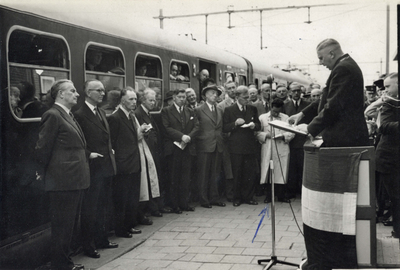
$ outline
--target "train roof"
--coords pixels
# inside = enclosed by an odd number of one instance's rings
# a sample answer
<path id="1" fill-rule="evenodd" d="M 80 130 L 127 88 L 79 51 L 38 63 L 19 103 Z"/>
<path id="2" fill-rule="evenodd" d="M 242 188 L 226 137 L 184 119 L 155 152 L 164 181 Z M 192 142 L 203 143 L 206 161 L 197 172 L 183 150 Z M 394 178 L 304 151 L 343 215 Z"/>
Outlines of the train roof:
<path id="1" fill-rule="evenodd" d="M 23 12 L 28 14 L 37 15 L 63 23 L 70 24 L 78 27 L 82 27 L 101 32 L 113 36 L 127 39 L 151 46 L 164 48 L 170 50 L 198 57 L 202 59 L 225 64 L 245 70 L 247 70 L 247 63 L 243 58 L 237 55 L 215 47 L 191 40 L 163 30 L 146 26 L 139 22 L 128 26 L 125 22 L 118 21 L 109 16 L 105 16 L 99 19 L 88 18 L 89 12 L 70 12 L 60 7 L 55 8 L 54 4 L 52 5 L 41 5 L 35 2 L 21 4 L 18 1 L 7 3 L 7 6 L 1 5 L 0 6 L 9 9 Z"/>

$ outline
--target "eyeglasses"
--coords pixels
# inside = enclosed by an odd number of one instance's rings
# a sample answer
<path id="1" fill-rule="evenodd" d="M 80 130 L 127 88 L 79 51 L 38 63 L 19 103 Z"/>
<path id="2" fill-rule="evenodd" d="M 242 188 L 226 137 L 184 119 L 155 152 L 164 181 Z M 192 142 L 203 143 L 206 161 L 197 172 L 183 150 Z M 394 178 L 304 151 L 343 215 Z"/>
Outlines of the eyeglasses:
<path id="1" fill-rule="evenodd" d="M 103 89 L 87 89 L 90 91 L 96 91 L 101 94 L 101 93 L 105 93 L 105 90 Z"/>

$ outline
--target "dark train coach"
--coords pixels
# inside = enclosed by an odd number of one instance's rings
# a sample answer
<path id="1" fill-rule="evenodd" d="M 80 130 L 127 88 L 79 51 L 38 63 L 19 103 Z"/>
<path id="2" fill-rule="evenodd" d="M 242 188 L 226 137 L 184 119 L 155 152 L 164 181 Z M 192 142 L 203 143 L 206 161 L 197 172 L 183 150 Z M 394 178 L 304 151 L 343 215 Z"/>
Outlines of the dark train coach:
<path id="1" fill-rule="evenodd" d="M 167 92 L 179 88 L 193 88 L 199 96 L 200 83 L 198 75 L 201 70 L 206 69 L 217 84 L 224 84 L 228 79 L 232 79 L 239 85 L 246 85 L 251 82 L 255 82 L 259 88 L 270 73 L 282 80 L 298 81 L 308 83 L 303 79 L 273 68 L 261 61 L 256 63 L 237 55 L 185 38 L 168 34 L 161 30 L 155 29 L 146 30 L 140 27 L 103 23 L 99 20 L 95 21 L 86 20 L 79 14 L 52 12 L 33 5 L 29 7 L 20 6 L 16 7 L 0 6 L 1 61 L 0 66 L 1 137 L 0 240 L 0 268 L 26 268 L 30 266 L 39 265 L 46 260 L 49 252 L 50 226 L 48 214 L 48 205 L 43 181 L 37 180 L 34 149 L 37 139 L 41 116 L 48 107 L 49 98 L 47 94 L 54 81 L 61 79 L 71 79 L 82 97 L 84 80 L 97 79 L 103 82 L 107 92 L 113 89 L 131 86 L 140 92 L 149 87 L 157 92 L 157 109 L 154 114 L 159 115 Z M 181 80 L 175 80 L 171 74 L 180 75 Z"/>

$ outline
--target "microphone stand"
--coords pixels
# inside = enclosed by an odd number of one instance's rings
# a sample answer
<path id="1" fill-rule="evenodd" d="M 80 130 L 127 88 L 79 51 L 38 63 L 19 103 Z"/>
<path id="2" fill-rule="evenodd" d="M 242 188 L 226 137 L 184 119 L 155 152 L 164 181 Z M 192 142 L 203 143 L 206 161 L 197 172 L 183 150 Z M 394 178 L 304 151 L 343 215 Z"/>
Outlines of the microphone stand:
<path id="1" fill-rule="evenodd" d="M 269 124 L 270 134 L 270 139 L 269 146 L 271 150 L 271 157 L 269 163 L 269 172 L 271 183 L 271 223 L 272 231 L 271 229 L 272 237 L 272 251 L 270 259 L 262 259 L 258 260 L 258 265 L 265 262 L 269 263 L 262 270 L 268 270 L 273 266 L 277 264 L 287 265 L 292 266 L 299 267 L 299 264 L 292 263 L 284 261 L 279 260 L 275 254 L 275 201 L 274 180 L 274 176 L 273 151 L 272 147 L 273 133 L 273 127 Z M 271 113 L 272 107 L 272 85 L 270 91 L 270 98 L 269 102 L 270 110 L 270 121 L 274 120 Z"/>

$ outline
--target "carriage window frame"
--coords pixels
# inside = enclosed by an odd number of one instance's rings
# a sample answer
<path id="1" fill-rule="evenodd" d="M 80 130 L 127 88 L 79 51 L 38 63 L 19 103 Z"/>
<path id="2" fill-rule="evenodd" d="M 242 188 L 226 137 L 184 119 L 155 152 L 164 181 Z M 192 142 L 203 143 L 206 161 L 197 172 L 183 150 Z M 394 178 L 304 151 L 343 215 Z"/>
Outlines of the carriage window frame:
<path id="1" fill-rule="evenodd" d="M 190 74 L 191 74 L 190 70 L 190 66 L 188 62 L 176 59 L 172 59 L 170 60 L 169 69 L 169 73 L 167 74 L 171 74 L 171 68 L 173 63 L 175 63 L 185 65 L 187 66 L 188 74 L 187 78 L 189 79 L 186 81 L 182 81 L 182 83 L 186 83 L 189 84 L 189 89 L 191 84 L 190 78 Z M 168 76 L 170 84 L 178 81 L 172 79 Z"/>
<path id="2" fill-rule="evenodd" d="M 224 84 L 227 83 L 227 74 L 231 74 L 232 76 L 233 82 L 237 83 L 236 82 L 236 76 L 235 72 L 231 71 L 229 71 L 225 70 L 224 72 L 223 81 L 224 79 Z"/>
<path id="3" fill-rule="evenodd" d="M 84 52 L 83 62 L 82 66 L 83 68 L 85 81 L 87 80 L 87 76 L 88 74 L 92 75 L 107 76 L 111 77 L 122 78 L 123 80 L 123 87 L 126 87 L 126 59 L 123 51 L 121 48 L 114 46 L 96 42 L 91 41 L 86 44 Z M 123 67 L 124 70 L 124 74 L 118 74 L 107 71 L 108 72 L 86 70 L 86 58 L 88 50 L 90 46 L 94 46 L 99 48 L 103 48 L 106 50 L 110 50 L 119 51 L 122 57 Z"/>
<path id="4" fill-rule="evenodd" d="M 188 62 L 176 59 L 171 59 L 169 65 L 169 74 L 168 72 L 169 87 L 168 92 L 171 91 L 172 87 L 170 86 L 173 84 L 177 84 L 177 83 L 186 85 L 186 88 L 184 89 L 191 88 L 191 84 L 190 75 L 191 74 L 190 70 L 190 66 Z M 188 69 L 188 80 L 186 81 L 179 81 L 171 79 L 169 75 L 171 74 L 171 68 L 173 63 L 182 64 L 182 65 L 186 65 Z"/>
<path id="5" fill-rule="evenodd" d="M 246 75 L 238 74 L 238 85 L 241 86 L 239 85 L 243 85 L 247 86 L 247 77 Z M 244 84 L 240 84 L 241 80 L 243 83 Z"/>
<path id="6" fill-rule="evenodd" d="M 63 72 L 67 73 L 67 79 L 71 80 L 72 73 L 71 64 L 71 52 L 69 44 L 64 36 L 57 34 L 47 32 L 34 29 L 18 25 L 13 25 L 9 30 L 7 34 L 6 45 L 6 53 L 7 75 L 7 86 L 8 106 L 10 110 L 12 117 L 17 121 L 22 123 L 39 122 L 41 121 L 41 117 L 25 118 L 21 118 L 16 115 L 13 110 L 10 102 L 11 76 L 10 71 L 11 67 L 17 67 L 31 69 L 35 69 L 41 80 L 41 75 L 38 74 L 46 70 Z M 29 64 L 10 62 L 9 55 L 10 50 L 9 46 L 11 34 L 16 31 L 28 32 L 28 34 L 32 34 L 44 36 L 48 36 L 50 38 L 62 40 L 67 50 L 66 51 L 68 55 L 66 56 L 67 64 L 67 68 L 54 67 L 50 66 L 39 65 Z"/>
<path id="7" fill-rule="evenodd" d="M 137 88 L 137 79 L 147 80 L 158 81 L 161 83 L 161 106 L 159 110 L 149 112 L 152 114 L 160 113 L 164 106 L 165 85 L 164 82 L 163 78 L 164 74 L 163 69 L 163 63 L 162 59 L 159 55 L 146 53 L 144 52 L 137 52 L 134 58 L 133 65 L 134 80 L 135 90 L 138 91 L 140 90 L 135 88 Z M 158 60 L 160 64 L 160 77 L 156 77 L 144 76 L 136 75 L 137 71 L 136 67 L 137 61 L 140 56 L 145 56 L 143 57 L 158 59 Z"/>

